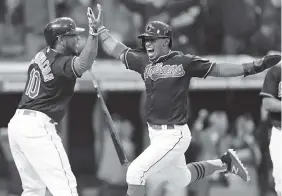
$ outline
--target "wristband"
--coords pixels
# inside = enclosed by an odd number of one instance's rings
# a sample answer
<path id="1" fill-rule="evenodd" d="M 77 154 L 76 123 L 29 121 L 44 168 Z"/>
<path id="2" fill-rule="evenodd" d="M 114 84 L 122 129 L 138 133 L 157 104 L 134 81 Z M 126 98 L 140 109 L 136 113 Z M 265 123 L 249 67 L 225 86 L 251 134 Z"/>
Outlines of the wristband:
<path id="1" fill-rule="evenodd" d="M 257 72 L 254 65 L 254 62 L 250 63 L 244 63 L 242 64 L 244 71 L 244 77 L 247 77 L 245 76 L 256 74 Z"/>

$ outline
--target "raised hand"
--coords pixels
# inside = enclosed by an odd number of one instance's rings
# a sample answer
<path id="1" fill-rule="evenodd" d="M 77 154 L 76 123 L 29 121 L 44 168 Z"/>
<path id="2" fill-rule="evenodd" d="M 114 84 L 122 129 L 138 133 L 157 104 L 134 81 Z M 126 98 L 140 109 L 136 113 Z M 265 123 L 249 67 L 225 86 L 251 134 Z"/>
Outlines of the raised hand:
<path id="1" fill-rule="evenodd" d="M 93 35 L 97 35 L 97 31 L 99 34 L 99 30 L 104 27 L 103 24 L 103 18 L 102 9 L 100 4 L 97 5 L 98 11 L 98 15 L 99 16 L 95 17 L 94 13 L 90 7 L 88 7 L 87 14 L 89 26 L 89 34 Z"/>

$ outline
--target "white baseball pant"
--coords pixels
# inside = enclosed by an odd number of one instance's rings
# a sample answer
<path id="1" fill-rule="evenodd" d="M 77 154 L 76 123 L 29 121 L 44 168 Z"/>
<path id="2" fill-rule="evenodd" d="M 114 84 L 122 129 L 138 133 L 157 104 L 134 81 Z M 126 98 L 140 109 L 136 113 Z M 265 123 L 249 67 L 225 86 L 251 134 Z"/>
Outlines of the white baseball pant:
<path id="1" fill-rule="evenodd" d="M 282 158 L 281 154 L 282 144 L 282 130 L 280 130 L 275 127 L 273 127 L 271 133 L 270 146 L 269 144 L 270 155 L 272 160 L 273 166 L 273 174 L 275 185 L 275 189 L 278 195 L 278 196 L 282 196 Z"/>
<path id="2" fill-rule="evenodd" d="M 186 162 L 184 154 L 188 148 L 191 141 L 191 134 L 188 125 L 175 125 L 173 129 L 167 129 L 167 125 L 163 125 L 161 130 L 157 129 L 157 130 L 149 126 L 150 146 L 146 149 L 132 162 L 127 171 L 127 175 L 126 179 L 128 184 L 137 185 L 144 185 L 147 178 L 151 175 L 161 172 L 166 176 L 168 184 L 173 188 L 182 188 L 186 186 L 190 183 L 191 179 L 191 174 L 186 165 Z"/>
<path id="3" fill-rule="evenodd" d="M 8 133 L 11 150 L 13 157 L 21 178 L 23 189 L 22 196 L 44 196 L 46 188 L 47 187 L 53 196 L 77 196 L 76 179 L 73 173 L 72 173 L 68 158 L 61 140 L 56 131 L 55 125 L 48 116 L 40 112 L 29 110 L 18 109 L 13 117 L 10 121 L 8 127 Z"/>

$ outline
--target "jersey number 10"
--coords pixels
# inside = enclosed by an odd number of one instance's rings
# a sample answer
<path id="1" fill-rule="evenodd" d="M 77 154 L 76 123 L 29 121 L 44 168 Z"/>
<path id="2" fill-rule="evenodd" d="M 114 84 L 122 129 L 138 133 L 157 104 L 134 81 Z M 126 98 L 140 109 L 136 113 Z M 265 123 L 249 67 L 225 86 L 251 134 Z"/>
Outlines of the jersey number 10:
<path id="1" fill-rule="evenodd" d="M 39 93 L 40 85 L 40 75 L 39 71 L 34 68 L 33 68 L 30 73 L 30 75 L 28 85 L 25 92 L 26 95 L 31 98 L 35 98 Z"/>

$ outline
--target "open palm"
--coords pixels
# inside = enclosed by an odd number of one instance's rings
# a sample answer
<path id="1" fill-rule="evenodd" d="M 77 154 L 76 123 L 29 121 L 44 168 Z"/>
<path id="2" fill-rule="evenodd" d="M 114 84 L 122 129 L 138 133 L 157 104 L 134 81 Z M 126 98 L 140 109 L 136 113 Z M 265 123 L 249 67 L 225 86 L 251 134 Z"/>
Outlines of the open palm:
<path id="1" fill-rule="evenodd" d="M 100 4 L 97 4 L 98 14 L 98 15 L 99 16 L 95 17 L 94 13 L 90 7 L 88 7 L 87 15 L 89 24 L 89 27 L 92 28 L 92 29 L 97 31 L 99 28 L 103 27 L 103 18 L 102 9 Z"/>

